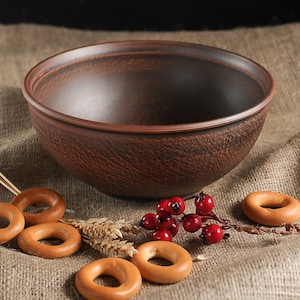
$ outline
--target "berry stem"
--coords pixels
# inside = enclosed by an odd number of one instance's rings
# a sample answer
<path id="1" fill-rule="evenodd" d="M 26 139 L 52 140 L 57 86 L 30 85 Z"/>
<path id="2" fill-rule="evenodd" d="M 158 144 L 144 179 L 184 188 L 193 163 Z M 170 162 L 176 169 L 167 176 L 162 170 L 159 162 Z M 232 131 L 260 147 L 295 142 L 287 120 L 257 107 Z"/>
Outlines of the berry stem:
<path id="1" fill-rule="evenodd" d="M 259 226 L 260 225 L 252 226 L 242 226 L 238 224 L 231 223 L 230 220 L 226 219 L 220 217 L 212 211 L 208 215 L 210 216 L 205 216 L 201 218 L 211 219 L 215 220 L 223 224 L 222 228 L 225 230 L 233 229 L 239 232 L 245 232 L 251 234 L 276 233 L 274 234 L 288 235 L 294 233 L 300 233 L 300 224 L 283 224 L 284 228 L 278 228 Z"/>

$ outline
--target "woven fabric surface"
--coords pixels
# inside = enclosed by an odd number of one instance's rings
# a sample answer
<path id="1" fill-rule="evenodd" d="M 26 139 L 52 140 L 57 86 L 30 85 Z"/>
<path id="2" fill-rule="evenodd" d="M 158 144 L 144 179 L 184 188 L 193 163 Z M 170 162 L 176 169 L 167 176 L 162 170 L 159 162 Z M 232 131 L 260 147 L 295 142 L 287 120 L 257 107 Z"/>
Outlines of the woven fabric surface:
<path id="1" fill-rule="evenodd" d="M 139 220 L 144 213 L 154 210 L 155 202 L 126 200 L 108 196 L 74 178 L 57 165 L 42 147 L 32 126 L 27 106 L 21 91 L 22 81 L 29 69 L 44 58 L 65 50 L 90 44 L 112 41 L 148 39 L 157 39 L 193 42 L 227 49 L 248 57 L 264 66 L 274 77 L 278 89 L 271 105 L 260 137 L 246 158 L 231 172 L 216 182 L 206 187 L 205 191 L 213 196 L 216 202 L 215 211 L 219 215 L 241 225 L 254 225 L 241 212 L 241 202 L 247 194 L 259 190 L 269 190 L 286 193 L 300 200 L 300 23 L 293 23 L 271 27 L 243 28 L 220 31 L 131 32 L 78 30 L 59 27 L 28 24 L 0 25 L 0 170 L 21 190 L 33 187 L 47 187 L 59 192 L 66 200 L 68 208 L 75 211 L 69 217 L 81 219 L 107 217 L 112 220 Z M 140 290 L 132 299 L 245 299 L 300 299 L 300 241 L 299 234 L 284 235 L 272 233 L 254 234 L 232 231 L 229 239 L 214 245 L 206 245 L 200 242 L 197 234 L 188 234 L 180 231 L 174 241 L 187 249 L 193 257 L 201 254 L 207 256 L 207 260 L 194 263 L 191 273 L 185 280 L 173 285 L 160 285 L 144 281 Z M 76 289 L 74 280 L 76 272 L 84 265 L 104 255 L 84 244 L 79 252 L 69 257 L 58 259 L 44 259 L 22 253 L 13 242 L 0 246 L 0 299 L 82 299 Z M 14 195 L 0 186 L 1 201 L 9 202 Z M 134 241 L 137 245 L 147 239 L 144 235 Z M 193 210 L 193 204 L 191 200 L 187 205 L 187 210 Z"/>

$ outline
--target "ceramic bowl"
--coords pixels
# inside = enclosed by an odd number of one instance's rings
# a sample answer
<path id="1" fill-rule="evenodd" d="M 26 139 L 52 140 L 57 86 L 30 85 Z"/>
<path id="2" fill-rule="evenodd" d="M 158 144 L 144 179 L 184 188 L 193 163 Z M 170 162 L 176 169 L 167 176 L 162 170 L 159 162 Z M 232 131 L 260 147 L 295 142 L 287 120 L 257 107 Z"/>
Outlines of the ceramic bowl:
<path id="1" fill-rule="evenodd" d="M 176 195 L 186 196 L 196 193 L 204 187 L 222 177 L 243 160 L 255 143 L 262 129 L 269 105 L 274 95 L 275 87 L 273 79 L 267 70 L 255 62 L 245 57 L 221 49 L 195 44 L 171 41 L 151 41 L 128 41 L 98 44 L 70 50 L 56 55 L 41 62 L 30 70 L 24 79 L 23 94 L 28 103 L 32 121 L 42 144 L 58 163 L 72 174 L 105 193 L 123 198 L 161 198 Z"/>

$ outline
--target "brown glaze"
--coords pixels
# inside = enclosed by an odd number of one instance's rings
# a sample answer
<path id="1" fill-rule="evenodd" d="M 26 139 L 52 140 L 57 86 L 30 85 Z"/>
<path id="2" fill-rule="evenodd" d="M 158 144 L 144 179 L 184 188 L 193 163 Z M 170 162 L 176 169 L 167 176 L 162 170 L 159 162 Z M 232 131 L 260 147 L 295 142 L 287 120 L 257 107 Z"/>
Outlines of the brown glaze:
<path id="1" fill-rule="evenodd" d="M 0 218 L 6 219 L 9 223 L 6 227 L 2 228 L 1 226 L 0 231 L 0 244 L 6 243 L 8 242 L 17 236 L 24 228 L 25 224 L 25 220 L 23 215 L 18 208 L 11 204 L 10 203 L 0 202 Z"/>
<path id="2" fill-rule="evenodd" d="M 50 189 L 44 188 L 32 188 L 23 191 L 16 196 L 12 199 L 11 203 L 15 206 L 22 212 L 25 219 L 26 225 L 33 225 L 43 223 L 49 223 L 56 222 L 60 220 L 64 214 L 66 209 L 66 204 L 64 200 L 61 195 L 54 191 Z M 50 207 L 41 212 L 37 213 L 32 213 L 24 211 L 29 207 L 36 204 L 45 204 Z"/>
<path id="3" fill-rule="evenodd" d="M 242 209 L 245 215 L 250 219 L 258 224 L 270 226 L 283 226 L 286 224 L 290 224 L 294 222 L 300 218 L 300 202 L 296 199 L 288 195 L 276 192 L 270 191 L 256 191 L 246 196 L 242 204 Z"/>
<path id="4" fill-rule="evenodd" d="M 236 54 L 219 49 L 186 43 L 159 41 L 133 41 L 95 45 L 73 50 L 55 56 L 40 63 L 29 72 L 24 80 L 23 93 L 28 102 L 34 125 L 42 143 L 52 156 L 65 168 L 73 174 L 104 192 L 122 197 L 158 198 L 171 196 L 192 194 L 226 174 L 244 158 L 253 146 L 261 130 L 266 116 L 268 105 L 274 96 L 275 88 L 272 77 L 263 67 L 252 61 Z"/>
<path id="5" fill-rule="evenodd" d="M 73 226 L 66 224 L 58 222 L 51 223 L 43 223 L 34 225 L 26 228 L 19 234 L 17 238 L 18 246 L 26 253 L 40 257 L 47 258 L 59 258 L 71 255 L 78 251 L 80 248 L 82 243 L 82 239 L 80 234 Z M 59 244 L 47 244 L 40 241 L 47 239 L 57 239 L 63 242 Z"/>
<path id="6" fill-rule="evenodd" d="M 192 268 L 192 260 L 191 256 L 188 251 L 179 245 L 171 242 L 165 241 L 151 241 L 140 245 L 137 249 L 138 253 L 134 254 L 130 261 L 135 264 L 140 271 L 143 278 L 153 282 L 164 284 L 169 284 L 178 282 L 182 280 L 187 277 L 190 272 Z M 161 258 L 171 263 L 171 265 L 165 266 L 154 264 L 149 261 L 153 258 Z"/>

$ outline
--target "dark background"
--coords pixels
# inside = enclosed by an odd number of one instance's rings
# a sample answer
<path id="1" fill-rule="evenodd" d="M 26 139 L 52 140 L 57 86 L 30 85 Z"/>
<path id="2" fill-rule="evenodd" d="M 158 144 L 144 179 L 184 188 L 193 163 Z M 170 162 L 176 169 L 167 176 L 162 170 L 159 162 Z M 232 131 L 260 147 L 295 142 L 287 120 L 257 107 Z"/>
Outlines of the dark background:
<path id="1" fill-rule="evenodd" d="M 256 0 L 224 1 L 216 1 L 212 0 L 204 1 L 173 1 L 163 0 L 159 1 L 127 0 L 120 1 L 70 0 L 53 1 L 1 0 L 0 5 L 0 23 L 9 24 L 22 22 L 27 23 L 49 24 L 74 28 L 87 29 L 120 30 L 191 30 L 214 29 L 226 29 L 238 27 L 246 27 L 276 25 L 299 21 L 300 17 L 297 0 L 273 1 Z"/>

